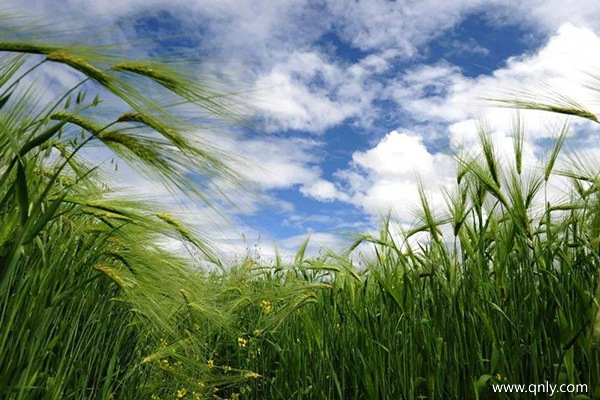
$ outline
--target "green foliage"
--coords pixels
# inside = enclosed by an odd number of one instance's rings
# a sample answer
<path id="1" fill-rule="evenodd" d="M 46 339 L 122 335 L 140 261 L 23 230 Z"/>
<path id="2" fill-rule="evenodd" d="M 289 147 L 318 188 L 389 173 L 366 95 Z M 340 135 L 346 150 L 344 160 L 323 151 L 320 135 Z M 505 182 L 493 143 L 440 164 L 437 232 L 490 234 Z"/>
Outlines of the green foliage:
<path id="1" fill-rule="evenodd" d="M 305 241 L 289 266 L 278 255 L 273 267 L 249 257 L 230 269 L 205 270 L 160 247 L 166 238 L 178 239 L 202 253 L 204 263 L 223 267 L 209 243 L 175 218 L 135 199 L 118 198 L 106 188 L 105 176 L 78 156 L 91 145 L 115 153 L 139 171 L 211 204 L 213 198 L 201 184 L 213 177 L 237 182 L 217 147 L 189 136 L 197 127 L 184 122 L 176 105 L 195 106 L 210 119 L 235 120 L 222 96 L 180 72 L 156 63 L 113 59 L 92 49 L 0 41 L 0 198 L 0 395 L 2 399 L 195 399 L 199 398 L 318 399 L 511 398 L 491 391 L 492 383 L 584 383 L 590 385 L 590 398 L 600 391 L 600 314 L 598 307 L 600 188 L 597 172 L 582 167 L 557 171 L 555 165 L 568 130 L 564 124 L 544 169 L 524 172 L 522 162 L 524 127 L 519 119 L 514 124 L 515 167 L 502 168 L 486 125 L 479 125 L 482 158 L 459 157 L 457 187 L 445 192 L 447 208 L 434 211 L 422 187 L 419 191 L 421 208 L 417 226 L 405 233 L 386 220 L 378 236 L 361 236 L 347 252 L 307 258 Z M 23 83 L 50 62 L 78 72 L 83 80 L 47 103 L 34 100 L 39 92 Z M 553 205 L 545 197 L 547 186 L 555 174 L 572 180 L 570 200 Z M 526 103 L 528 107 L 597 119 L 571 100 L 562 98 L 560 104 Z M 356 248 L 369 245 L 374 254 L 358 258 Z M 179 98 L 174 107 L 164 107 L 164 95 Z M 103 104 L 104 97 L 120 100 L 120 109 Z M 206 181 L 190 180 L 191 173 L 204 177 Z M 91 100 L 85 99 L 91 90 L 99 94 Z"/>
<path id="2" fill-rule="evenodd" d="M 219 263 L 207 241 L 164 212 L 160 213 L 144 202 L 117 197 L 106 188 L 104 173 L 84 161 L 78 154 L 91 147 L 130 164 L 141 172 L 210 205 L 212 197 L 200 184 L 216 177 L 225 181 L 238 182 L 217 147 L 190 134 L 203 129 L 180 118 L 179 107 L 197 107 L 210 127 L 212 119 L 234 118 L 222 99 L 210 100 L 216 95 L 205 85 L 189 85 L 184 75 L 155 63 L 128 64 L 85 49 L 0 41 L 0 354 L 0 399 L 132 399 L 182 395 L 192 396 L 211 395 L 231 385 L 256 379 L 259 375 L 230 365 L 209 366 L 224 336 L 237 341 L 236 318 L 248 302 L 267 297 L 272 288 L 257 290 L 216 285 L 212 278 L 190 266 L 189 260 L 162 249 L 165 240 L 178 239 L 202 254 L 203 263 Z M 48 97 L 28 82 L 50 62 L 67 71 L 72 68 L 82 74 L 80 83 L 71 88 L 62 88 L 47 104 L 34 99 Z M 139 81 L 132 81 L 125 72 L 153 71 L 144 75 L 148 84 L 161 83 L 163 94 Z M 162 96 L 181 97 L 174 107 L 157 107 Z M 279 319 L 268 317 L 263 324 L 275 326 Z M 112 97 L 110 106 L 101 102 L 103 97 Z M 312 291 L 311 284 L 294 292 Z M 98 93 L 90 101 L 86 95 L 89 91 Z"/>
<path id="3" fill-rule="evenodd" d="M 258 385 L 250 398 L 299 399 L 303 398 L 362 399 L 520 398 L 517 394 L 495 393 L 491 385 L 502 383 L 583 383 L 589 385 L 590 393 L 580 393 L 581 398 L 596 398 L 600 392 L 600 350 L 597 346 L 600 322 L 597 299 L 599 258 L 597 176 L 572 170 L 573 186 L 571 201 L 559 204 L 544 203 L 546 189 L 565 134 L 566 125 L 557 134 L 558 139 L 544 168 L 524 173 L 519 164 L 502 171 L 494 157 L 492 144 L 485 134 L 480 135 L 483 158 L 456 160 L 464 169 L 463 176 L 454 191 L 447 191 L 447 210 L 432 210 L 422 189 L 420 221 L 414 229 L 396 234 L 391 222 L 384 223 L 380 236 L 361 237 L 353 247 L 368 243 L 374 246 L 375 256 L 360 258 L 362 267 L 356 268 L 354 257 L 330 255 L 311 260 L 303 258 L 304 244 L 291 268 L 264 277 L 262 285 L 285 285 L 291 281 L 326 282 L 328 286 L 316 292 L 314 300 L 286 318 L 276 331 L 250 340 L 252 345 L 261 349 L 260 364 L 253 362 L 247 365 L 267 377 L 268 384 Z"/>

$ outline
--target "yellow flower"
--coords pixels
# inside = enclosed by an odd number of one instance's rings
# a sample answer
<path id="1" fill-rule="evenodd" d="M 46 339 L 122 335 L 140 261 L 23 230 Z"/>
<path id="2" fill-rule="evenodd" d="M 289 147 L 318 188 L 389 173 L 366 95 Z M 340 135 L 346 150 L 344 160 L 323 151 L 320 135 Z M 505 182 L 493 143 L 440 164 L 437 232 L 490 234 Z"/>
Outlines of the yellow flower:
<path id="1" fill-rule="evenodd" d="M 196 392 L 192 392 L 193 399 L 196 400 L 201 400 L 201 396 L 200 394 Z"/>
<path id="2" fill-rule="evenodd" d="M 271 312 L 272 308 L 272 304 L 270 301 L 266 300 L 262 300 L 261 302 L 261 306 L 263 310 L 264 313 L 267 314 Z"/>
<path id="3" fill-rule="evenodd" d="M 207 363 L 207 364 L 209 368 L 213 368 L 214 366 L 214 361 L 211 359 L 209 359 Z"/>
<path id="4" fill-rule="evenodd" d="M 166 339 L 162 338 L 160 340 L 162 347 L 166 347 L 168 343 L 167 343 Z"/>
<path id="5" fill-rule="evenodd" d="M 238 337 L 237 342 L 239 347 L 246 347 L 248 341 L 242 337 Z"/>
<path id="6" fill-rule="evenodd" d="M 187 393 L 187 390 L 185 388 L 181 388 L 183 389 L 178 390 L 176 396 L 179 399 L 183 398 Z"/>
<path id="7" fill-rule="evenodd" d="M 230 400 L 239 400 L 239 395 L 240 397 L 239 393 L 233 393 L 231 396 Z"/>
<path id="8" fill-rule="evenodd" d="M 257 329 L 253 331 L 254 336 L 259 336 L 261 332 L 259 329 Z"/>
<path id="9" fill-rule="evenodd" d="M 160 362 L 161 366 L 165 367 L 169 367 L 169 360 L 167 359 L 161 359 Z"/>
<path id="10" fill-rule="evenodd" d="M 244 377 L 247 379 L 256 379 L 260 378 L 260 375 L 254 372 L 248 372 L 250 373 L 246 373 Z"/>
<path id="11" fill-rule="evenodd" d="M 224 367 L 223 365 L 223 369 L 225 373 L 226 373 L 232 370 L 233 369 L 229 366 L 225 365 Z"/>

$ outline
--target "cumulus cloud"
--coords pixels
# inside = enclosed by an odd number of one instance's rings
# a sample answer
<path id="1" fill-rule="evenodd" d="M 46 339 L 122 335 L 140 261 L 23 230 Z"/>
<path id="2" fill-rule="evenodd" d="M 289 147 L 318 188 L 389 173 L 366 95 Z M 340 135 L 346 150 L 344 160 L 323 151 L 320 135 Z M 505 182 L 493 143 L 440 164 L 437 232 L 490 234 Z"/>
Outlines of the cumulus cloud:
<path id="1" fill-rule="evenodd" d="M 340 171 L 335 175 L 347 188 L 350 201 L 364 210 L 369 214 L 377 218 L 392 212 L 401 220 L 407 222 L 414 218 L 412 211 L 419 203 L 418 189 L 419 179 L 425 187 L 433 189 L 433 193 L 439 192 L 440 187 L 448 184 L 454 175 L 454 163 L 449 155 L 442 153 L 433 153 L 428 150 L 420 137 L 410 133 L 393 131 L 388 134 L 374 147 L 366 151 L 358 151 L 353 154 L 352 163 L 349 169 Z M 438 195 L 434 200 L 437 204 L 443 199 Z"/>
<path id="2" fill-rule="evenodd" d="M 515 158 L 511 126 L 514 122 L 515 111 L 504 108 L 492 108 L 490 102 L 482 101 L 483 97 L 505 98 L 512 94 L 525 96 L 524 87 L 533 98 L 539 96 L 549 101 L 558 94 L 571 97 L 593 112 L 600 112 L 597 93 L 583 86 L 591 81 L 589 66 L 600 65 L 600 38 L 592 31 L 567 24 L 561 27 L 556 35 L 550 38 L 545 46 L 535 53 L 509 59 L 504 67 L 487 76 L 472 78 L 464 76 L 458 67 L 445 63 L 419 66 L 406 72 L 389 89 L 388 93 L 420 125 L 429 126 L 434 133 L 427 134 L 427 128 L 415 133 L 407 129 L 391 132 L 369 150 L 354 152 L 350 166 L 338 171 L 335 176 L 343 184 L 351 202 L 375 217 L 384 214 L 390 209 L 396 212 L 402 221 L 408 221 L 413 217 L 406 205 L 419 203 L 416 179 L 418 175 L 428 188 L 434 205 L 442 204 L 440 187 L 453 185 L 454 162 L 448 152 L 425 146 L 430 136 L 447 137 L 455 148 L 460 148 L 466 153 L 476 156 L 479 150 L 478 128 L 488 131 L 497 153 L 505 166 L 514 165 Z M 539 111 L 523 111 L 521 117 L 526 126 L 525 141 L 523 145 L 523 163 L 526 169 L 543 169 L 548 144 L 544 139 L 555 137 L 564 123 L 566 117 Z M 574 120 L 570 134 L 591 138 L 598 128 L 585 121 Z M 555 197 L 560 197 L 565 186 L 565 180 L 556 179 L 548 192 Z M 585 140 L 585 147 L 600 149 L 599 140 Z"/>
<path id="3" fill-rule="evenodd" d="M 306 196 L 309 196 L 317 200 L 326 202 L 336 200 L 340 200 L 345 201 L 349 198 L 345 193 L 341 192 L 333 183 L 327 180 L 323 179 L 319 179 L 315 181 L 304 185 L 300 188 L 300 192 Z"/>

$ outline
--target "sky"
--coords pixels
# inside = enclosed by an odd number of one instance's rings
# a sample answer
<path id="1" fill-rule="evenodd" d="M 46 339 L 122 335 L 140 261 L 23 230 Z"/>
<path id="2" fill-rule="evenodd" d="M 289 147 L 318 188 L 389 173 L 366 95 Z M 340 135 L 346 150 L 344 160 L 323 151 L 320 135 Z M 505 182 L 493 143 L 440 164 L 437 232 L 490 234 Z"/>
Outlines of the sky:
<path id="1" fill-rule="evenodd" d="M 455 181 L 455 150 L 477 151 L 476 124 L 488 125 L 498 150 L 508 165 L 514 157 L 510 127 L 516 111 L 499 107 L 491 99 L 558 93 L 570 96 L 595 113 L 600 111 L 597 93 L 585 87 L 600 84 L 596 77 L 600 64 L 600 2 L 588 0 L 560 1 L 407 0 L 403 1 L 295 0 L 123 0 L 118 2 L 102 0 L 4 0 L 5 11 L 78 33 L 77 40 L 136 44 L 130 48 L 133 58 L 187 54 L 199 60 L 198 77 L 219 73 L 239 96 L 239 102 L 247 104 L 252 127 L 227 127 L 228 132 L 213 139 L 223 150 L 251 161 L 240 171 L 253 192 L 233 195 L 236 205 L 224 204 L 226 220 L 213 217 L 209 226 L 199 205 L 176 211 L 176 201 L 126 168 L 113 179 L 140 194 L 156 193 L 173 212 L 208 236 L 227 256 L 243 256 L 248 248 L 271 256 L 275 247 L 285 254 L 293 254 L 307 235 L 311 235 L 312 253 L 321 245 L 338 250 L 352 243 L 352 234 L 376 231 L 383 217 L 391 213 L 403 227 L 413 225 L 418 201 L 418 181 L 422 182 L 435 208 L 443 204 L 443 188 L 451 188 Z M 540 168 L 547 154 L 548 147 L 565 117 L 527 110 L 521 116 L 526 126 L 524 153 L 527 168 Z M 600 150 L 600 133 L 594 124 L 573 119 L 568 141 L 569 151 L 593 158 Z M 561 183 L 557 181 L 554 194 L 560 196 Z M 65 85 L 70 77 L 62 76 Z"/>

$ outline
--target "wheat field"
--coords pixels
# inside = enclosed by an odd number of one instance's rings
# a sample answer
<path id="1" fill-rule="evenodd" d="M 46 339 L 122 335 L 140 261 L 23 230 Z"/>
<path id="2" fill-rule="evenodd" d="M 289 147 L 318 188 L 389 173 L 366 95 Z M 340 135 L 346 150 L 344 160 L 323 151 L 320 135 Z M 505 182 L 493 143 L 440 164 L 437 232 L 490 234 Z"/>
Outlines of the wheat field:
<path id="1" fill-rule="evenodd" d="M 520 398 L 492 392 L 492 383 L 588 383 L 591 391 L 576 398 L 600 398 L 600 318 L 598 299 L 600 224 L 599 172 L 583 164 L 565 170 L 556 168 L 568 125 L 560 128 L 544 169 L 525 171 L 522 166 L 522 141 L 527 132 L 517 123 L 513 135 L 516 158 L 508 165 L 501 164 L 484 125 L 479 130 L 481 157 L 456 156 L 458 175 L 455 187 L 445 193 L 447 208 L 433 210 L 424 191 L 420 193 L 419 225 L 400 234 L 391 219 L 382 221 L 379 235 L 362 235 L 344 252 L 305 257 L 306 241 L 292 262 L 262 262 L 251 257 L 224 267 L 208 233 L 199 234 L 169 214 L 139 199 L 114 196 L 104 170 L 81 155 L 87 149 L 106 149 L 143 174 L 210 206 L 214 195 L 189 176 L 219 177 L 235 184 L 243 184 L 213 143 L 200 143 L 188 135 L 195 127 L 178 113 L 181 105 L 197 108 L 207 121 L 235 121 L 235 107 L 208 84 L 195 82 L 186 72 L 154 61 L 118 59 L 98 49 L 8 40 L 0 42 L 0 399 L 471 399 Z M 49 65 L 76 72 L 81 82 L 45 101 L 32 77 Z M 190 260 L 159 245 L 166 237 L 182 241 L 200 253 L 212 270 L 190 265 Z M 572 106 L 512 101 L 511 107 L 540 109 L 597 121 L 593 114 Z M 553 175 L 569 179 L 569 196 L 555 204 L 543 196 Z M 374 254 L 357 259 L 355 248 L 367 245 Z M 119 107 L 108 106 L 104 98 L 118 99 Z"/>

